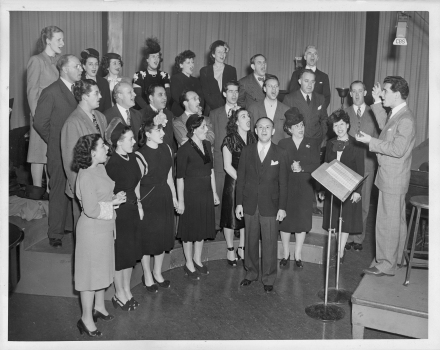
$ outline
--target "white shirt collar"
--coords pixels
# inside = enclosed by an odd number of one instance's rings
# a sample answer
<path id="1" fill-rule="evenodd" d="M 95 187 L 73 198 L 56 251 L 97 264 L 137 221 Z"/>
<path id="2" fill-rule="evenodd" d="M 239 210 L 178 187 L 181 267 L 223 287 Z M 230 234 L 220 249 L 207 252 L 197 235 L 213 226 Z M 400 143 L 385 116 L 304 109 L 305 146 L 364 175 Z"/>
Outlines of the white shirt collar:
<path id="1" fill-rule="evenodd" d="M 366 104 L 364 103 L 360 106 L 358 106 L 354 104 L 352 105 L 355 113 L 357 115 L 358 108 L 360 107 L 361 109 L 361 116 L 362 116 L 365 110 L 366 106 Z"/>
<path id="2" fill-rule="evenodd" d="M 225 106 L 226 115 L 228 116 L 230 110 L 236 107 L 237 105 L 235 104 L 234 106 L 230 106 L 230 105 L 226 103 Z"/>
<path id="3" fill-rule="evenodd" d="M 257 81 L 260 85 L 261 86 L 262 86 L 264 82 L 265 76 L 263 77 L 261 77 L 257 75 L 254 73 L 254 76 Z M 258 78 L 263 78 L 263 81 L 258 80 Z"/>
<path id="4" fill-rule="evenodd" d="M 406 102 L 404 102 L 400 104 L 392 109 L 392 113 L 391 114 L 390 119 L 398 112 L 407 105 Z"/>
<path id="5" fill-rule="evenodd" d="M 259 141 L 258 140 L 257 145 L 258 154 L 260 153 L 263 147 L 263 144 Z M 267 153 L 270 147 L 271 143 L 271 140 L 270 142 L 264 145 L 265 149 L 265 153 L 267 156 Z"/>
<path id="6" fill-rule="evenodd" d="M 150 103 L 150 106 L 152 110 L 158 113 L 160 111 L 157 109 Z"/>
<path id="7" fill-rule="evenodd" d="M 307 100 L 307 97 L 306 96 L 308 95 L 311 101 L 312 97 L 312 94 L 311 93 L 309 94 L 304 93 L 300 88 L 300 91 L 304 98 L 304 100 Z"/>
<path id="8" fill-rule="evenodd" d="M 71 83 L 67 81 L 67 80 L 62 77 L 60 77 L 61 80 L 66 86 L 69 90 L 70 91 L 73 93 L 72 90 L 72 85 L 75 83 Z"/>
<path id="9" fill-rule="evenodd" d="M 314 72 L 316 72 L 317 67 L 315 66 L 311 67 L 313 66 L 306 65 L 306 69 L 309 69 L 313 71 Z"/>
<path id="10" fill-rule="evenodd" d="M 123 107 L 117 103 L 116 102 L 117 107 L 121 114 L 124 119 L 125 122 L 127 122 L 127 110 L 130 110 Z"/>

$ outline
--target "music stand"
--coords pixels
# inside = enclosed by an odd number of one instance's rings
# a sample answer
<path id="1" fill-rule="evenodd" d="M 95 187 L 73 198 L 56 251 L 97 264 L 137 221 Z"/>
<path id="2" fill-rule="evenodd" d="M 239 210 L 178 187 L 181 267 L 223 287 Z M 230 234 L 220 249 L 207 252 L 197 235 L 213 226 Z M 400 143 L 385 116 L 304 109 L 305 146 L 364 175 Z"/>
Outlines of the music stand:
<path id="1" fill-rule="evenodd" d="M 336 288 L 332 288 L 331 299 L 332 302 L 342 302 L 350 299 L 351 293 L 339 288 L 339 272 L 340 240 L 342 225 L 342 204 L 350 195 L 363 181 L 367 177 L 362 177 L 336 159 L 331 162 L 322 164 L 312 175 L 314 178 L 331 192 L 330 215 L 329 230 L 327 252 L 326 281 L 324 292 L 320 291 L 318 295 L 322 300 L 322 293 L 324 297 L 324 303 L 319 303 L 308 306 L 305 310 L 306 314 L 310 317 L 324 322 L 335 321 L 339 320 L 345 317 L 345 311 L 340 307 L 336 305 L 328 305 L 329 290 L 328 286 L 331 244 L 331 235 L 336 230 L 331 228 L 333 199 L 335 195 L 341 202 L 341 207 L 339 221 L 339 228 L 337 265 Z"/>

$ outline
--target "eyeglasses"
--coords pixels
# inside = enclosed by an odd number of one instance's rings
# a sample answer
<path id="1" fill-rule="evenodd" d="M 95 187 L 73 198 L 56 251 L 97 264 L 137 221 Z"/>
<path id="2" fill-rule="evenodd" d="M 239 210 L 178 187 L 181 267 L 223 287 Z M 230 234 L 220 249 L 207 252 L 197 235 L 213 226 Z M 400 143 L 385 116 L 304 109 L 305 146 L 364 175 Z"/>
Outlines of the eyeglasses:
<path id="1" fill-rule="evenodd" d="M 82 68 L 81 64 L 79 64 L 72 66 L 67 66 L 70 68 L 74 68 L 78 70 L 82 70 Z"/>

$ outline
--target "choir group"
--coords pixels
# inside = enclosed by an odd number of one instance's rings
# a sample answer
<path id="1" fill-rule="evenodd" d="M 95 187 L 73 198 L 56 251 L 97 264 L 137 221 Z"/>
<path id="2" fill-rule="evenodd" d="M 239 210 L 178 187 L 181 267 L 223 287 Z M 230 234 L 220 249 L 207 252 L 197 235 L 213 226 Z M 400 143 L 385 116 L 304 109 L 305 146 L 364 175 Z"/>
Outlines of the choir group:
<path id="1" fill-rule="evenodd" d="M 160 70 L 162 59 L 160 44 L 156 38 L 148 38 L 144 49 L 143 70 L 135 72 L 132 79 L 122 76 L 123 58 L 115 52 L 101 56 L 93 47 L 83 50 L 79 58 L 71 54 L 62 54 L 64 33 L 59 27 L 51 26 L 43 29 L 38 43 L 41 53 L 30 58 L 27 70 L 27 92 L 32 124 L 28 156 L 34 185 L 41 186 L 44 168 L 49 178 L 49 242 L 52 247 L 62 246 L 69 202 L 72 202 L 75 240 L 75 288 L 81 295 L 82 316 L 77 325 L 80 332 L 93 336 L 101 335 L 95 324 L 98 319 L 109 321 L 115 318 L 105 309 L 104 290 L 114 283 L 113 305 L 125 311 L 135 310 L 139 305 L 129 289 L 133 266 L 140 260 L 144 271 L 142 282 L 148 292 L 156 293 L 161 288 L 169 288 L 171 283 L 162 276 L 163 255 L 173 249 L 176 234 L 182 242 L 186 262 L 183 268 L 186 275 L 195 280 L 208 273 L 208 267 L 202 263 L 203 241 L 215 238 L 217 230 L 223 230 L 227 247 L 226 259 L 229 265 L 236 266 L 241 259 L 247 275 L 240 285 L 247 286 L 261 277 L 266 292 L 272 291 L 277 272 L 277 238 L 280 233 L 284 250 L 279 265 L 286 268 L 290 260 L 289 245 L 291 233 L 295 233 L 295 267 L 303 268 L 301 252 L 306 235 L 311 229 L 317 196 L 324 200 L 323 228 L 328 229 L 331 212 L 333 225 L 337 225 L 341 204 L 336 198 L 331 205 L 329 195 L 312 178 L 311 174 L 322 162 L 337 159 L 360 175 L 368 175 L 366 182 L 343 203 L 342 250 L 362 249 L 371 190 L 377 165 L 375 152 L 386 154 L 383 143 L 376 143 L 377 150 L 372 148 L 373 141 L 382 139 L 375 116 L 383 112 L 381 101 L 389 91 L 406 99 L 400 87 L 407 82 L 398 76 L 386 81 L 384 92 L 379 85 L 373 90 L 376 112 L 364 103 L 365 85 L 357 79 L 349 86 L 354 106 L 327 114 L 330 97 L 329 77 L 316 68 L 318 53 L 316 47 L 308 46 L 305 51 L 306 68 L 293 72 L 288 94 L 279 102 L 280 80 L 266 72 L 267 64 L 264 54 L 256 54 L 249 60 L 253 72 L 238 81 L 236 69 L 225 63 L 230 50 L 226 42 L 217 39 L 210 47 L 209 65 L 200 69 L 200 78 L 193 77 L 195 54 L 187 49 L 176 56 L 173 76 Z M 375 268 L 386 274 L 393 274 L 380 268 L 381 257 L 377 256 Z M 262 262 L 259 274 L 259 248 L 260 234 Z M 234 250 L 234 234 L 239 238 L 239 248 Z"/>

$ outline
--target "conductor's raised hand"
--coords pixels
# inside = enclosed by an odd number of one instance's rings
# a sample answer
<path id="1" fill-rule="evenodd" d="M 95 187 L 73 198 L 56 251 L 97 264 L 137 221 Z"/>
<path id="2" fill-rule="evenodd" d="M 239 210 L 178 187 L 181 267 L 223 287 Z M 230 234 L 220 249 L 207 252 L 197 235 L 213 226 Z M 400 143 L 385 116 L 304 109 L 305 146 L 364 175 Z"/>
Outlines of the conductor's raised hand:
<path id="1" fill-rule="evenodd" d="M 381 86 L 379 82 L 375 82 L 377 83 L 373 86 L 372 93 L 372 97 L 374 98 L 375 102 L 381 102 L 381 98 L 380 98 L 382 91 L 382 90 Z"/>

